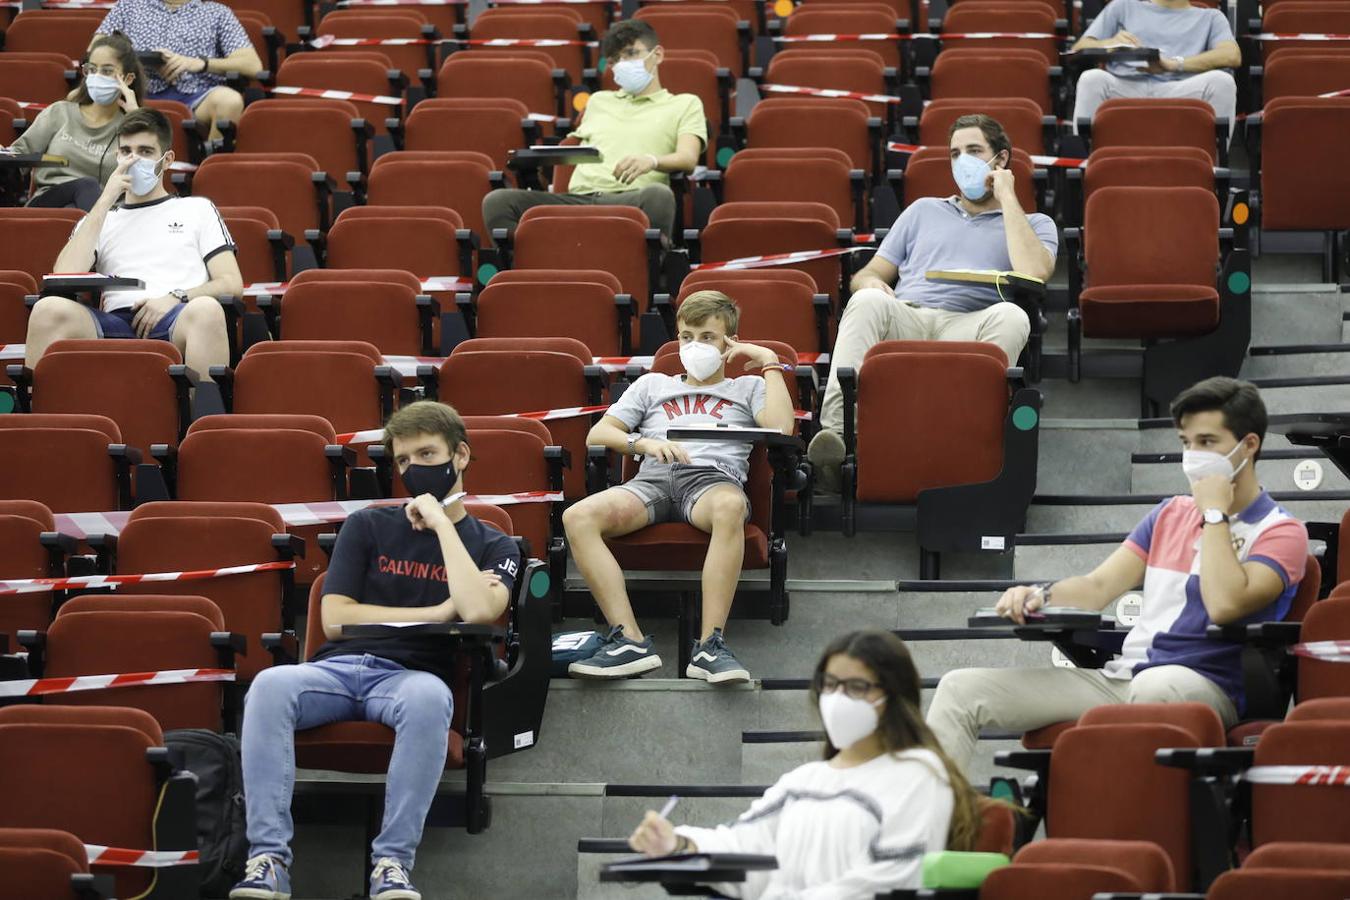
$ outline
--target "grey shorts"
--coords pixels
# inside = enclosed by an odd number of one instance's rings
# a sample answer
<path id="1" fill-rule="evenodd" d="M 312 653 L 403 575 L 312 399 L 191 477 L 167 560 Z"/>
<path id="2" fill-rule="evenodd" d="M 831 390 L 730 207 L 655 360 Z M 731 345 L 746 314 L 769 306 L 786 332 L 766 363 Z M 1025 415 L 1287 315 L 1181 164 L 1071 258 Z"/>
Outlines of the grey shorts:
<path id="1" fill-rule="evenodd" d="M 722 484 L 729 484 L 743 490 L 741 483 L 717 468 L 709 466 L 697 466 L 675 463 L 664 467 L 643 466 L 633 478 L 617 487 L 635 494 L 645 505 L 648 512 L 648 524 L 676 521 L 689 523 L 694 506 L 707 490 Z M 749 519 L 749 502 L 746 506 L 746 518 Z"/>

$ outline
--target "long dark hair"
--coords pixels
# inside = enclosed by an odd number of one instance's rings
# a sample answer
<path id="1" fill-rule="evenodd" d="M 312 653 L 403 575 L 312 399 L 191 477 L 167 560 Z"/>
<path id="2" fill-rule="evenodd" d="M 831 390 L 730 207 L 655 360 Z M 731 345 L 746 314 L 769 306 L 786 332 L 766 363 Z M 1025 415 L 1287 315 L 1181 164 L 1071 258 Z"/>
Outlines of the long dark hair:
<path id="1" fill-rule="evenodd" d="M 114 32 L 110 34 L 96 36 L 82 60 L 82 65 L 88 63 L 93 51 L 106 46 L 116 54 L 124 74 L 133 74 L 134 78 L 130 86 L 136 99 L 138 106 L 144 106 L 144 98 L 146 75 L 131 41 L 122 32 Z M 87 89 L 83 75 L 80 83 L 71 96 L 72 100 L 80 105 L 90 104 L 94 102 Z"/>
<path id="2" fill-rule="evenodd" d="M 878 629 L 866 629 L 845 634 L 835 639 L 826 647 L 815 668 L 810 694 L 813 709 L 818 709 L 820 687 L 829 659 L 841 654 L 857 660 L 871 670 L 886 695 L 886 704 L 880 715 L 878 730 L 885 751 L 891 754 L 917 747 L 931 751 L 942 761 L 954 796 L 953 809 L 947 843 L 948 849 L 962 851 L 973 850 L 979 834 L 982 819 L 979 809 L 980 797 L 938 743 L 921 715 L 920 678 L 906 644 L 891 632 Z M 830 759 L 839 752 L 826 738 L 825 758 Z"/>

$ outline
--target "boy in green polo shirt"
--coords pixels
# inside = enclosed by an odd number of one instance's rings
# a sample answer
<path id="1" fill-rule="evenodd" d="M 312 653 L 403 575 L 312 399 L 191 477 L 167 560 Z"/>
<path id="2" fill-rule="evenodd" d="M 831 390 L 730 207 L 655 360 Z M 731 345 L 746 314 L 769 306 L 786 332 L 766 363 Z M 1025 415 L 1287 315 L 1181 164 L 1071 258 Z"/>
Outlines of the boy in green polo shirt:
<path id="1" fill-rule="evenodd" d="M 592 93 L 582 121 L 572 133 L 585 145 L 599 148 L 604 162 L 576 166 L 567 193 L 521 190 L 495 190 L 484 196 L 483 216 L 488 229 L 514 229 L 524 211 L 538 205 L 628 205 L 644 210 L 651 224 L 669 238 L 674 225 L 675 201 L 669 186 L 668 172 L 692 172 L 702 156 L 707 138 L 707 124 L 701 100 L 694 94 L 672 94 L 661 86 L 658 72 L 665 53 L 653 28 L 642 20 L 626 20 L 613 25 L 602 41 L 602 54 L 610 66 L 620 90 Z"/>

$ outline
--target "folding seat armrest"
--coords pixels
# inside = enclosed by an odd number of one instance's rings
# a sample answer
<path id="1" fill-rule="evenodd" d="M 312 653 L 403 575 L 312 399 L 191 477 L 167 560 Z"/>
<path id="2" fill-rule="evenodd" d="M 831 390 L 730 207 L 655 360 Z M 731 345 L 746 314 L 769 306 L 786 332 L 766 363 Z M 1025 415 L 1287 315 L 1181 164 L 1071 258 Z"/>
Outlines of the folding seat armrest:
<path id="1" fill-rule="evenodd" d="M 647 228 L 645 232 L 648 262 L 648 292 L 656 290 L 661 283 L 663 249 L 660 230 L 655 228 Z"/>
<path id="2" fill-rule="evenodd" d="M 622 293 L 614 295 L 620 350 L 620 354 L 624 356 L 630 355 L 632 351 L 631 338 L 632 330 L 631 325 L 635 310 L 635 306 L 632 295 Z M 655 308 L 665 322 L 669 311 L 668 302 L 666 308 Z M 668 329 L 672 326 L 674 322 L 667 322 Z M 668 300 L 669 295 L 660 295 Z"/>
<path id="3" fill-rule="evenodd" d="M 274 277 L 278 282 L 285 282 L 288 278 L 287 253 L 294 248 L 294 238 L 288 233 L 280 229 L 268 229 L 266 235 L 272 252 Z"/>
<path id="4" fill-rule="evenodd" d="M 49 559 L 48 569 L 53 577 L 59 577 L 65 571 L 65 560 L 76 553 L 79 541 L 72 535 L 54 532 L 42 532 L 39 536 L 39 542 L 47 550 Z"/>
<path id="5" fill-rule="evenodd" d="M 855 426 L 857 383 L 857 369 L 853 367 L 839 367 L 836 372 L 841 391 L 844 410 L 843 434 L 846 456 L 851 457 L 856 453 L 856 430 Z"/>
<path id="6" fill-rule="evenodd" d="M 472 229 L 462 228 L 455 231 L 455 237 L 457 246 L 461 273 L 466 277 L 472 280 L 475 270 L 474 261 L 475 255 L 480 248 L 480 240 L 477 234 Z"/>
<path id="7" fill-rule="evenodd" d="M 31 413 L 31 393 L 33 381 L 33 371 L 22 364 L 14 364 L 5 366 L 5 372 L 15 385 L 15 396 L 18 408 L 21 413 Z"/>
<path id="8" fill-rule="evenodd" d="M 850 169 L 849 173 L 850 187 L 853 196 L 854 206 L 854 230 L 859 232 L 867 227 L 867 205 L 866 201 L 867 173 L 864 169 Z"/>
<path id="9" fill-rule="evenodd" d="M 424 356 L 434 356 L 436 352 L 433 336 L 433 324 L 435 319 L 440 313 L 440 307 L 439 302 L 429 295 L 419 294 L 416 298 L 416 303 L 422 339 L 422 352 Z"/>
<path id="10" fill-rule="evenodd" d="M 87 873 L 75 873 L 70 876 L 70 888 L 77 900 L 108 900 L 115 897 L 115 886 L 112 876 Z"/>
<path id="11" fill-rule="evenodd" d="M 231 153 L 235 151 L 237 134 L 237 123 L 226 118 L 215 122 L 217 128 L 221 133 L 221 137 L 213 146 L 213 152 Z M 195 122 L 184 121 L 185 128 L 190 128 L 190 133 L 196 134 L 195 127 Z"/>
<path id="12" fill-rule="evenodd" d="M 1206 636 L 1211 639 L 1243 644 L 1265 648 L 1283 648 L 1299 643 L 1302 623 L 1294 621 L 1279 621 L 1250 624 L 1236 623 L 1223 625 L 1213 624 L 1207 626 Z"/>
<path id="13" fill-rule="evenodd" d="M 1217 776 L 1237 774 L 1254 765 L 1255 747 L 1217 747 L 1213 748 L 1168 748 L 1155 750 L 1155 763 L 1168 767 L 1186 769 L 1198 776 Z"/>
<path id="14" fill-rule="evenodd" d="M 201 378 L 196 371 L 183 364 L 171 364 L 167 369 L 168 376 L 174 381 L 180 426 L 179 439 L 183 438 L 192 419 L 191 400 L 191 390 L 197 386 Z"/>
<path id="15" fill-rule="evenodd" d="M 227 412 L 233 412 L 233 400 L 235 372 L 230 366 L 210 366 L 209 371 L 210 378 L 216 383 L 219 390 Z"/>
<path id="16" fill-rule="evenodd" d="M 304 539 L 296 535 L 282 532 L 271 535 L 271 545 L 277 552 L 278 560 L 289 560 L 306 557 L 306 548 Z"/>
<path id="17" fill-rule="evenodd" d="M 131 509 L 133 504 L 131 482 L 131 469 L 142 461 L 142 455 L 139 449 L 120 443 L 109 443 L 108 452 L 114 464 L 118 484 L 119 508 L 127 510 Z"/>
<path id="18" fill-rule="evenodd" d="M 184 761 L 181 753 L 178 749 L 160 746 L 147 748 L 145 754 L 146 761 L 155 770 L 157 781 L 164 782 L 175 776 L 183 770 Z M 193 778 L 194 785 L 197 779 Z"/>
<path id="19" fill-rule="evenodd" d="M 1049 772 L 1051 760 L 1051 750 L 1015 750 L 1013 751 L 1000 751 L 995 753 L 994 760 L 995 764 L 999 766 L 1029 770 L 1037 774 L 1043 781 Z"/>
<path id="20" fill-rule="evenodd" d="M 488 182 L 490 190 L 500 189 L 505 187 L 505 174 L 501 171 L 490 171 L 488 174 Z"/>
<path id="21" fill-rule="evenodd" d="M 20 629 L 15 632 L 16 642 L 29 653 L 28 663 L 29 671 L 32 677 L 42 677 L 45 663 L 45 651 L 47 644 L 47 634 L 44 630 Z"/>
<path id="22" fill-rule="evenodd" d="M 389 117 L 385 119 L 385 127 L 390 136 L 395 150 L 402 150 L 404 147 L 404 141 L 405 129 L 402 120 L 396 117 Z"/>
<path id="23" fill-rule="evenodd" d="M 729 67 L 717 66 L 716 71 L 717 89 L 722 108 L 722 119 L 715 124 L 719 134 L 728 134 L 731 121 L 732 104 L 731 99 L 735 85 L 735 80 Z"/>
<path id="24" fill-rule="evenodd" d="M 568 115 L 568 95 L 572 87 L 570 78 L 566 70 L 561 68 L 553 68 L 551 72 L 555 98 L 555 114 L 559 117 L 564 117 Z M 599 74 L 597 70 L 588 67 L 583 70 L 582 77 L 583 84 L 592 91 L 599 89 Z"/>
<path id="25" fill-rule="evenodd" d="M 701 250 L 700 233 L 698 229 L 685 229 L 683 233 L 683 241 L 688 253 L 688 258 L 690 263 L 696 263 L 701 262 Z"/>
<path id="26" fill-rule="evenodd" d="M 260 637 L 260 645 L 271 655 L 274 665 L 284 665 L 297 663 L 299 659 L 299 643 L 294 631 L 264 633 Z"/>
<path id="27" fill-rule="evenodd" d="M 743 72 L 750 67 L 751 60 L 752 29 L 750 21 L 742 20 L 737 22 L 737 34 L 741 63 L 741 68 Z"/>
<path id="28" fill-rule="evenodd" d="M 332 533 L 322 533 L 316 536 L 316 541 L 318 546 L 325 555 L 325 557 L 330 559 L 338 538 L 338 534 L 334 532 Z"/>
<path id="29" fill-rule="evenodd" d="M 333 178 L 323 171 L 311 172 L 311 180 L 315 190 L 315 196 L 320 225 L 319 231 L 326 234 L 331 226 L 331 204 L 332 196 L 336 189 L 336 184 Z"/>
<path id="30" fill-rule="evenodd" d="M 582 368 L 587 385 L 589 405 L 598 405 L 603 402 L 604 392 L 609 383 L 608 373 L 600 366 L 594 365 L 587 365 Z"/>
<path id="31" fill-rule="evenodd" d="M 416 371 L 416 376 L 423 388 L 424 398 L 434 400 L 438 399 L 439 385 L 439 368 L 429 365 L 418 365 Z"/>
<path id="32" fill-rule="evenodd" d="M 539 123 L 529 119 L 521 119 L 522 135 L 524 141 L 523 146 L 528 146 L 534 144 L 540 143 L 540 130 Z M 570 131 L 570 122 L 568 130 Z"/>
<path id="33" fill-rule="evenodd" d="M 1071 309 L 1077 308 L 1079 296 L 1082 290 L 1084 262 L 1081 256 L 1083 247 L 1083 229 L 1079 227 L 1068 227 L 1061 230 L 1068 258 L 1069 296 L 1069 305 Z"/>
<path id="34" fill-rule="evenodd" d="M 514 234 L 513 229 L 501 228 L 493 228 L 490 234 L 497 249 L 497 253 L 500 269 L 511 268 L 511 260 L 513 248 L 513 240 Z"/>
<path id="35" fill-rule="evenodd" d="M 282 295 L 261 294 L 254 298 L 258 308 L 262 313 L 272 340 L 279 340 L 279 318 Z"/>
<path id="36" fill-rule="evenodd" d="M 333 488 L 334 500 L 348 500 L 347 469 L 355 464 L 355 449 L 338 445 L 326 445 L 324 451 L 330 465 L 330 475 Z"/>
<path id="37" fill-rule="evenodd" d="M 210 636 L 211 645 L 217 649 L 222 667 L 227 668 L 234 668 L 234 656 L 247 654 L 247 641 L 243 634 L 232 632 L 212 632 Z"/>
<path id="38" fill-rule="evenodd" d="M 387 419 L 392 413 L 396 394 L 401 384 L 401 378 L 392 366 L 380 365 L 374 367 L 373 374 L 379 386 L 382 418 Z"/>
<path id="39" fill-rule="evenodd" d="M 606 447 L 599 445 L 587 445 L 587 488 L 588 494 L 596 494 L 609 487 L 610 451 Z"/>

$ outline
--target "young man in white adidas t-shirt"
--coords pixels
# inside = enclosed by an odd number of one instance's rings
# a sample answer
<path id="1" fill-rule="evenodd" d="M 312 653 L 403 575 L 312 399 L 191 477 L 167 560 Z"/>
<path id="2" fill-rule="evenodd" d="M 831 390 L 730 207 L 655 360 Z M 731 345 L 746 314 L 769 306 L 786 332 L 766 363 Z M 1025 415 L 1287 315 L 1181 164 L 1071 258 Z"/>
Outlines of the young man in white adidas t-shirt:
<path id="1" fill-rule="evenodd" d="M 693 650 L 686 675 L 716 683 L 749 680 L 749 675 L 726 647 L 722 635 L 744 559 L 743 527 L 750 507 L 743 487 L 749 470 L 750 443 L 667 441 L 668 429 L 700 424 L 771 428 L 790 435 L 794 426 L 794 406 L 786 384 L 786 368 L 771 349 L 737 341 L 739 310 L 728 296 L 713 290 L 690 294 L 676 314 L 684 376 L 648 373 L 637 380 L 590 431 L 586 443 L 644 459 L 639 473 L 630 481 L 579 501 L 564 513 L 563 519 L 572 555 L 612 629 L 595 656 L 569 665 L 570 674 L 598 678 L 620 678 L 647 672 L 662 665 L 650 638 L 639 629 L 626 590 L 623 570 L 605 544 L 605 538 L 629 534 L 652 524 L 669 521 L 687 522 L 711 535 L 702 576 L 702 633 Z M 727 371 L 760 373 L 730 378 Z"/>
<path id="2" fill-rule="evenodd" d="M 25 364 L 32 369 L 54 340 L 147 338 L 171 341 L 183 354 L 185 364 L 205 380 L 211 366 L 229 364 L 225 316 L 216 297 L 240 294 L 243 286 L 232 239 L 213 203 L 204 197 L 174 197 L 164 189 L 162 174 L 173 161 L 171 125 L 161 111 L 144 107 L 127 115 L 118 130 L 118 164 L 90 213 L 78 223 L 53 266 L 54 273 L 94 272 L 141 279 L 145 289 L 104 292 L 100 310 L 62 297 L 43 297 L 33 308 L 28 324 Z"/>

